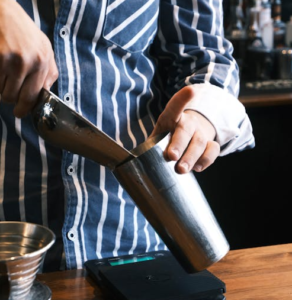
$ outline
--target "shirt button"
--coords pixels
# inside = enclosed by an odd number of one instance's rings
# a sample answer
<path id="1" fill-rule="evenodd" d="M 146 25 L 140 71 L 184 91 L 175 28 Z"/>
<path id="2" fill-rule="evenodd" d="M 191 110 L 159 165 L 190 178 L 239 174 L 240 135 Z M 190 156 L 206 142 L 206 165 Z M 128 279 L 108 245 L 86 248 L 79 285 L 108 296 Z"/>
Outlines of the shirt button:
<path id="1" fill-rule="evenodd" d="M 69 29 L 65 26 L 61 28 L 59 32 L 60 36 L 63 38 L 65 38 L 69 33 Z"/>
<path id="2" fill-rule="evenodd" d="M 66 93 L 63 98 L 65 102 L 70 103 L 72 102 L 73 98 L 71 94 L 70 93 Z"/>
<path id="3" fill-rule="evenodd" d="M 75 230 L 70 230 L 67 234 L 67 238 L 72 241 L 74 241 L 76 237 L 76 233 Z"/>
<path id="4" fill-rule="evenodd" d="M 67 169 L 67 174 L 71 176 L 72 175 L 75 173 L 75 167 L 72 165 L 70 165 Z"/>

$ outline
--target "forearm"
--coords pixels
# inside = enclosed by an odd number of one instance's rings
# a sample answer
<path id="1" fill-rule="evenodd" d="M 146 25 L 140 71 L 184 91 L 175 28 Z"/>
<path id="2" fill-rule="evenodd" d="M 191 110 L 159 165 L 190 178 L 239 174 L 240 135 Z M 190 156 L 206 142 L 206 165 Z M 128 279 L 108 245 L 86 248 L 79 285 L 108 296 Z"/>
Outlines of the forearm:
<path id="1" fill-rule="evenodd" d="M 232 55 L 233 49 L 231 43 L 224 39 L 223 28 L 222 3 L 218 0 L 214 0 L 212 7 L 208 1 L 179 1 L 174 6 L 173 1 L 163 0 L 160 8 L 162 12 L 158 35 L 154 45 L 154 51 L 159 58 L 160 73 L 164 84 L 163 89 L 169 98 L 183 87 L 189 85 L 193 87 L 195 96 L 188 106 L 204 115 L 213 125 L 216 130 L 216 140 L 220 146 L 222 155 L 248 147 L 254 143 L 250 123 L 244 108 L 237 98 L 239 91 L 239 81 L 237 64 Z"/>

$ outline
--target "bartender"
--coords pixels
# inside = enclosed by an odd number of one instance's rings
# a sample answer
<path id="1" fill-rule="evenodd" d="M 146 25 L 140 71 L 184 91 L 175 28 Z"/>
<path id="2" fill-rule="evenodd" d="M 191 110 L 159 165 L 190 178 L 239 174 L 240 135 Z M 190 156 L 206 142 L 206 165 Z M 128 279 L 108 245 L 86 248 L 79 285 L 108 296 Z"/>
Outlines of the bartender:
<path id="1" fill-rule="evenodd" d="M 55 245 L 47 254 L 43 271 L 82 268 L 85 260 L 165 249 L 165 245 L 108 169 L 73 153 L 54 147 L 40 138 L 33 127 L 30 113 L 42 88 L 50 89 L 72 108 L 127 149 L 133 149 L 152 135 L 165 131 L 171 131 L 171 140 L 165 152 L 165 158 L 176 162 L 176 171 L 181 174 L 192 171 L 200 172 L 212 164 L 217 157 L 255 146 L 251 125 L 244 108 L 237 98 L 239 85 L 237 65 L 232 56 L 233 47 L 223 36 L 222 1 L 184 0 L 100 0 L 59 0 L 36 1 L 32 0 L 1 0 L 0 5 L 0 169 L 0 220 L 18 220 L 42 224 L 52 229 L 57 237 Z"/>

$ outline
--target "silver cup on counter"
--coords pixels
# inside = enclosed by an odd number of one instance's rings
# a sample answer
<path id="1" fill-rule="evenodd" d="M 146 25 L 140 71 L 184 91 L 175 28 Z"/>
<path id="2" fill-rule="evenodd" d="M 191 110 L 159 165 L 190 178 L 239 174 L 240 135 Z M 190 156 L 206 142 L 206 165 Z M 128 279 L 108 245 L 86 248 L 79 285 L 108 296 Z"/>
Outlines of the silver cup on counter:
<path id="1" fill-rule="evenodd" d="M 29 300 L 47 300 L 51 298 L 51 291 L 47 286 L 35 281 L 36 274 L 39 270 L 46 253 L 48 249 L 52 246 L 55 241 L 55 236 L 53 232 L 47 228 L 43 226 L 35 224 L 23 222 L 8 222 L 0 222 L 0 300 L 23 300 L 21 299 Z"/>
<path id="2" fill-rule="evenodd" d="M 33 112 L 33 119 L 35 127 L 40 136 L 54 145 L 83 156 L 109 168 L 123 187 L 129 194 L 140 210 L 165 243 L 175 257 L 188 273 L 193 273 L 205 269 L 222 258 L 229 250 L 229 245 L 208 203 L 204 197 L 192 172 L 180 175 L 175 172 L 175 163 L 166 161 L 163 156 L 163 152 L 168 143 L 170 135 L 166 134 L 159 135 L 149 139 L 131 151 L 125 149 L 91 123 L 62 102 L 57 96 L 43 89 L 38 103 Z"/>

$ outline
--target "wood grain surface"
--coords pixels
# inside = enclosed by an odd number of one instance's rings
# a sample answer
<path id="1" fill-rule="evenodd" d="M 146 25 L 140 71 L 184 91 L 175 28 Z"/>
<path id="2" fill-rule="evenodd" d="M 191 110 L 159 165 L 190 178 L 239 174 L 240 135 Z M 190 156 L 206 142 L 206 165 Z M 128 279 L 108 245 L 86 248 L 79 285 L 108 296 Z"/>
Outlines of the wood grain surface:
<path id="1" fill-rule="evenodd" d="M 231 251 L 219 262 L 210 267 L 208 270 L 225 282 L 227 291 L 226 294 L 226 300 L 292 300 L 292 244 L 285 244 L 265 247 L 235 250 Z M 99 288 L 87 275 L 84 270 L 72 270 L 42 274 L 37 275 L 37 280 L 49 286 L 52 291 L 52 300 L 58 300 L 64 299 L 92 300 L 94 299 L 107 300 L 113 299 Z"/>
<path id="2" fill-rule="evenodd" d="M 226 257 L 209 269 L 213 273 L 226 283 L 227 290 L 226 296 L 227 300 L 285 300 L 292 299 L 292 244 L 273 246 L 231 251 Z"/>
<path id="3" fill-rule="evenodd" d="M 292 103 L 292 93 L 272 94 L 266 94 L 247 96 L 240 96 L 239 99 L 244 106 L 247 107 L 255 107 L 272 106 L 287 105 L 291 105 Z"/>

